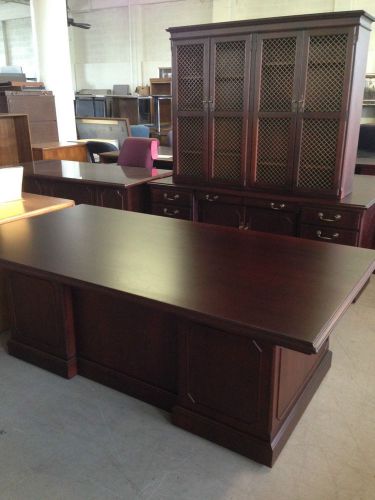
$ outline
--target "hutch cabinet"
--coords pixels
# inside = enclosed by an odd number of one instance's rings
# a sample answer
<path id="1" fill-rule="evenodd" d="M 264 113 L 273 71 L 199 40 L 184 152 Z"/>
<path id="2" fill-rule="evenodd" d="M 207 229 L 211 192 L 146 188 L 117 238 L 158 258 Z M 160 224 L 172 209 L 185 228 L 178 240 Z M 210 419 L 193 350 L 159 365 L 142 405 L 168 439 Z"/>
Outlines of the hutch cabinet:
<path id="1" fill-rule="evenodd" d="M 351 193 L 359 129 L 368 41 L 373 18 L 362 11 L 352 11 L 210 24 L 205 25 L 171 28 L 173 76 L 174 179 L 176 183 L 194 183 L 268 192 L 290 193 L 300 195 L 342 198 Z"/>

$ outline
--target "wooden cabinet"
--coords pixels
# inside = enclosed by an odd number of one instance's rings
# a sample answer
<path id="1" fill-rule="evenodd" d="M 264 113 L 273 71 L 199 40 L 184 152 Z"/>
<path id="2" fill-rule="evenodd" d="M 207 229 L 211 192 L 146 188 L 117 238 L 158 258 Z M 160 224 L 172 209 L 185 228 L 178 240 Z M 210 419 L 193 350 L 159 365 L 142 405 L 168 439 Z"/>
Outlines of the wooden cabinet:
<path id="1" fill-rule="evenodd" d="M 175 182 L 231 186 L 245 189 L 292 193 L 302 195 L 342 198 L 351 192 L 357 140 L 359 131 L 362 91 L 370 26 L 373 18 L 362 11 L 345 12 L 214 24 L 169 29 L 172 38 Z"/>
<path id="2" fill-rule="evenodd" d="M 32 160 L 32 153 L 28 117 L 24 114 L 0 114 L 0 165 L 15 165 Z"/>

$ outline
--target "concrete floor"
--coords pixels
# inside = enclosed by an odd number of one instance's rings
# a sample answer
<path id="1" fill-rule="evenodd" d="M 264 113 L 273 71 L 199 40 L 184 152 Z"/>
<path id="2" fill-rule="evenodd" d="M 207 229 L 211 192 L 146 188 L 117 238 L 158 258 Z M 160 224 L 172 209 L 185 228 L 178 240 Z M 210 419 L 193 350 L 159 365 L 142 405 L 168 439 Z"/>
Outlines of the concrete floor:
<path id="1" fill-rule="evenodd" d="M 273 469 L 262 466 L 237 454 L 181 430 L 170 424 L 168 414 L 149 405 L 78 376 L 68 381 L 11 357 L 4 351 L 6 336 L 1 335 L 0 360 L 0 500 L 94 500 L 98 499 L 159 500 L 375 500 L 375 277 L 357 303 L 350 308 L 331 337 L 331 348 L 333 352 L 333 366 L 285 447 Z"/>

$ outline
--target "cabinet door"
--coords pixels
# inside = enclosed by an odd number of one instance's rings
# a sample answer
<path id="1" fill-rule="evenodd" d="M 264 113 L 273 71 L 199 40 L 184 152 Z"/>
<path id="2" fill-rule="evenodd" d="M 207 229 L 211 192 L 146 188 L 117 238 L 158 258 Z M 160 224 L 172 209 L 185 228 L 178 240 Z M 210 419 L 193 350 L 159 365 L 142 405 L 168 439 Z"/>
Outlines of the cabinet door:
<path id="1" fill-rule="evenodd" d="M 175 178 L 182 182 L 201 181 L 208 181 L 208 115 L 209 63 L 208 59 L 209 49 L 209 42 L 205 39 L 198 39 L 193 41 L 175 42 L 172 47 L 173 67 L 174 71 L 173 86 L 173 114 L 174 146 L 174 169 Z"/>
<path id="2" fill-rule="evenodd" d="M 294 179 L 293 182 L 295 191 L 303 193 L 311 192 L 334 195 L 339 194 L 341 160 L 348 102 L 352 56 L 354 48 L 352 28 L 346 29 L 312 30 L 305 33 L 302 58 L 303 63 L 297 127 Z"/>
<path id="3" fill-rule="evenodd" d="M 299 56 L 302 44 L 302 34 L 292 33 L 258 35 L 256 43 L 256 51 L 252 145 L 252 166 L 248 181 L 251 186 L 266 188 L 286 189 L 291 187 L 293 170 L 292 165 L 294 153 L 296 117 L 297 106 L 300 60 Z"/>
<path id="4" fill-rule="evenodd" d="M 245 229 L 249 229 L 257 231 L 268 232 L 276 234 L 291 235 L 291 236 L 296 235 L 296 214 L 291 212 L 273 211 L 266 209 L 247 207 L 246 219 Z"/>
<path id="5" fill-rule="evenodd" d="M 209 135 L 210 139 L 209 146 L 210 151 L 209 158 L 209 181 L 216 184 L 224 184 L 238 186 L 244 186 L 245 182 L 246 149 L 248 124 L 249 102 L 250 50 L 251 36 L 244 37 L 223 37 L 212 39 L 210 47 L 210 81 L 209 104 Z"/>
<path id="6" fill-rule="evenodd" d="M 230 199 L 232 198 L 215 194 L 208 193 L 206 194 L 199 194 L 197 204 L 198 204 L 197 211 L 198 222 L 203 222 L 207 223 L 233 227 L 242 228 L 244 223 L 244 207 L 240 204 L 240 200 Z"/>

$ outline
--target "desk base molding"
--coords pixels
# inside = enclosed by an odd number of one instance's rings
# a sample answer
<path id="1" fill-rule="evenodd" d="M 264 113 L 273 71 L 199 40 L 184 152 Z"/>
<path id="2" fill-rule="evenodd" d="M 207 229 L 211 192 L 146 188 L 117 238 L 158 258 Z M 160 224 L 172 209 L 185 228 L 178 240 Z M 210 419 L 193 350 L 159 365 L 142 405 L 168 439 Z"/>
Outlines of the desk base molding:
<path id="1" fill-rule="evenodd" d="M 292 408 L 281 427 L 275 436 L 271 441 L 266 441 L 204 416 L 196 413 L 180 406 L 174 406 L 172 413 L 172 423 L 190 432 L 200 436 L 239 453 L 267 466 L 272 467 L 302 415 L 331 366 L 332 355 L 332 351 L 326 351 L 317 368 Z"/>
<path id="2" fill-rule="evenodd" d="M 78 374 L 99 383 L 124 393 L 167 411 L 171 411 L 172 407 L 176 402 L 176 395 L 157 387 L 119 372 L 84 359 L 78 357 Z"/>
<path id="3" fill-rule="evenodd" d="M 7 344 L 8 348 L 8 353 L 13 356 L 65 378 L 69 379 L 77 375 L 77 361 L 75 357 L 67 360 L 62 359 L 24 344 L 13 339 L 10 339 Z"/>

